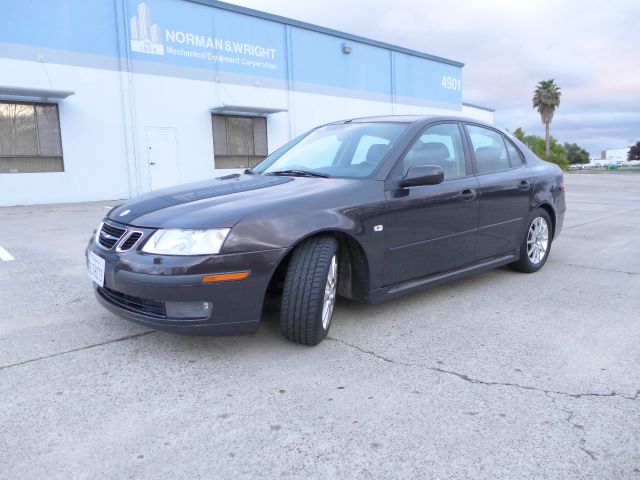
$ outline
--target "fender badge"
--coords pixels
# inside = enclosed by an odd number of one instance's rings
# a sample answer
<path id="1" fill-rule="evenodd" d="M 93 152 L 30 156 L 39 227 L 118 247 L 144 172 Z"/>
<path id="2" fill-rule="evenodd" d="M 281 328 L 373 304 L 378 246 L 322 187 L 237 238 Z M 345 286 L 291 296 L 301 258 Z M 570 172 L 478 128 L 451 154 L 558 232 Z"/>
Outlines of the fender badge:
<path id="1" fill-rule="evenodd" d="M 119 214 L 120 217 L 122 217 L 130 213 L 131 211 L 132 210 L 128 209 L 124 211 Z"/>

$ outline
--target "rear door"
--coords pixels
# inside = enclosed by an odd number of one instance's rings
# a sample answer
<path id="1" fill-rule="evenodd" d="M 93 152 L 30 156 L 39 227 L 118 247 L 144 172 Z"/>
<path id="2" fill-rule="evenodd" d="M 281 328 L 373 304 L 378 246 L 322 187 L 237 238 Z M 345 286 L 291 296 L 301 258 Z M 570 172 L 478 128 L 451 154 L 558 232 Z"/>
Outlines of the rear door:
<path id="1" fill-rule="evenodd" d="M 533 191 L 533 184 L 521 154 L 513 144 L 499 131 L 483 126 L 467 123 L 465 126 L 476 170 L 479 187 L 479 211 L 478 234 L 476 248 L 476 260 L 494 256 L 518 249 L 524 230 L 524 224 L 528 219 Z"/>
<path id="2" fill-rule="evenodd" d="M 453 269 L 473 262 L 478 218 L 477 179 L 472 173 L 472 167 L 465 150 L 461 126 L 456 122 L 446 122 L 428 126 L 419 135 L 411 147 L 398 162 L 387 181 L 386 193 L 387 203 L 387 215 L 384 227 L 387 238 L 384 274 L 384 284 L 388 285 Z M 442 167 L 445 173 L 444 182 L 440 184 L 399 189 L 397 181 L 405 175 L 408 168 L 414 165 L 437 165 Z"/>

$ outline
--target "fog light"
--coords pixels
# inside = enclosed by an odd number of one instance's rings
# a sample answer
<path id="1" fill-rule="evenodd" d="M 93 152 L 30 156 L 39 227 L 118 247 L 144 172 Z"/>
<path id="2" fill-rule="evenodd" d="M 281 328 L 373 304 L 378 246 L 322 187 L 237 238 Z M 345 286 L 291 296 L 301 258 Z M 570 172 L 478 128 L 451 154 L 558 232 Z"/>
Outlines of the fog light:
<path id="1" fill-rule="evenodd" d="M 207 318 L 210 316 L 212 309 L 212 303 L 200 301 L 196 302 L 173 302 L 167 301 L 165 303 L 166 315 L 170 318 L 190 318 L 194 319 L 203 318 Z"/>

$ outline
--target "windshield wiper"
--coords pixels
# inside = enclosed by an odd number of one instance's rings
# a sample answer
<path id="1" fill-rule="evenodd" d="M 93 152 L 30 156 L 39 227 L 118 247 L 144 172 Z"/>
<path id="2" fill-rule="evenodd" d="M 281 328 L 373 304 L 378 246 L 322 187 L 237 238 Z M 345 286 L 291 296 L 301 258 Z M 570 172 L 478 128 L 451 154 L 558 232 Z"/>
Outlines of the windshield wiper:
<path id="1" fill-rule="evenodd" d="M 331 178 L 331 176 L 327 174 L 323 173 L 316 172 L 304 170 L 289 169 L 291 170 L 282 170 L 265 173 L 265 175 L 295 176 L 315 177 L 322 178 Z"/>

